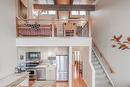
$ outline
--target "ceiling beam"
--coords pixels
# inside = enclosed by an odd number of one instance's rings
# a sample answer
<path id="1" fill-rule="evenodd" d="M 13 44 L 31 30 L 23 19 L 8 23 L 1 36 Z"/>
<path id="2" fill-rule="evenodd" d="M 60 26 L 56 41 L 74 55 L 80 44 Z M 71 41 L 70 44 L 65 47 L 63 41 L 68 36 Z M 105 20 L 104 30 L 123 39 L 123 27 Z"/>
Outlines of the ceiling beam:
<path id="1" fill-rule="evenodd" d="M 70 0 L 70 5 L 73 5 L 73 1 L 75 0 Z"/>
<path id="2" fill-rule="evenodd" d="M 73 5 L 74 0 L 70 0 L 70 5 Z M 68 17 L 70 20 L 71 12 L 72 11 L 69 11 L 69 17 Z"/>
<path id="3" fill-rule="evenodd" d="M 83 11 L 95 11 L 95 5 L 54 5 L 40 4 L 34 4 L 34 9 L 38 9 L 49 10 L 64 11 L 73 11 L 71 10 L 76 11 L 78 10 Z"/>
<path id="4" fill-rule="evenodd" d="M 55 5 L 56 3 L 57 5 L 57 0 L 53 0 Z"/>
<path id="5" fill-rule="evenodd" d="M 59 4 L 57 2 L 57 0 L 53 0 L 55 5 Z M 59 19 L 59 11 L 55 11 L 57 12 L 57 19 Z"/>

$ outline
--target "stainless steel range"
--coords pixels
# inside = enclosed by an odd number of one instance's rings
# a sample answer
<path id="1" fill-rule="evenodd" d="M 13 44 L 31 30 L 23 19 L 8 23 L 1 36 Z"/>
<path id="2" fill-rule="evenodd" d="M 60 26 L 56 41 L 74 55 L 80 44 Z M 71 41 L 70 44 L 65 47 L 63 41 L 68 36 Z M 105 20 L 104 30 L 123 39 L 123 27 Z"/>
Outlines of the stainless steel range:
<path id="1" fill-rule="evenodd" d="M 26 69 L 29 73 L 29 79 L 31 80 L 35 80 L 37 78 L 36 73 L 36 66 L 37 66 L 41 63 L 40 58 L 41 60 L 41 53 L 39 52 L 27 52 L 26 55 Z"/>
<path id="2" fill-rule="evenodd" d="M 29 80 L 35 80 L 37 76 L 36 75 L 36 69 L 34 68 L 29 68 L 28 67 L 27 72 L 29 72 Z"/>
<path id="3" fill-rule="evenodd" d="M 29 61 L 31 62 L 26 62 L 26 69 L 28 73 L 29 71 L 29 78 L 30 80 L 34 80 L 37 79 L 36 72 L 36 65 L 37 67 L 40 63 L 40 61 Z"/>

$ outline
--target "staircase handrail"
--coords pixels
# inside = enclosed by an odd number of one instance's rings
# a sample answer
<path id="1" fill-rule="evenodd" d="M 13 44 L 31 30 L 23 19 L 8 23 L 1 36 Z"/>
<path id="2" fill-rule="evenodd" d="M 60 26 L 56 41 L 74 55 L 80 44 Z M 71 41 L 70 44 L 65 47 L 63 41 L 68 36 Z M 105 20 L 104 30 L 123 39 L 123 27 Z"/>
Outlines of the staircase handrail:
<path id="1" fill-rule="evenodd" d="M 99 53 L 102 59 L 104 60 L 108 67 L 111 73 L 115 73 L 115 72 L 112 67 L 106 59 L 102 53 L 97 46 L 93 40 L 93 45 Z"/>

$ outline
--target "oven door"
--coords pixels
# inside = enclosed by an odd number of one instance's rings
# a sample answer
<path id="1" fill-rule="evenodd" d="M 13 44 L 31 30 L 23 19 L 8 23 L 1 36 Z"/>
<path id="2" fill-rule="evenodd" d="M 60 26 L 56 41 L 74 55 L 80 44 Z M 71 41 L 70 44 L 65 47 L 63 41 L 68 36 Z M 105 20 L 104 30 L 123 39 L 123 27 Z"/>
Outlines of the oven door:
<path id="1" fill-rule="evenodd" d="M 29 72 L 29 79 L 32 80 L 36 80 L 36 69 L 30 69 L 26 70 Z"/>
<path id="2" fill-rule="evenodd" d="M 36 70 L 37 80 L 41 80 L 45 81 L 46 79 L 46 68 L 37 68 Z"/>

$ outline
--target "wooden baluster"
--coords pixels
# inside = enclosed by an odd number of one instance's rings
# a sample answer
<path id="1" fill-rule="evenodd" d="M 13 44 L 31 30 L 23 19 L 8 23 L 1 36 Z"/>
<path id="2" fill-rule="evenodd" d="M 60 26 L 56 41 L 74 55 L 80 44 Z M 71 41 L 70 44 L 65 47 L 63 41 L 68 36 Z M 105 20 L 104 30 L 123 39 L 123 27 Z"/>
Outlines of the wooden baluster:
<path id="1" fill-rule="evenodd" d="M 18 18 L 16 16 L 16 37 L 19 37 L 19 29 Z"/>
<path id="2" fill-rule="evenodd" d="M 91 35 L 92 31 L 91 33 L 92 29 L 92 17 L 90 16 L 90 12 L 88 15 L 89 15 L 88 18 L 88 25 L 89 37 L 93 37 Z"/>

